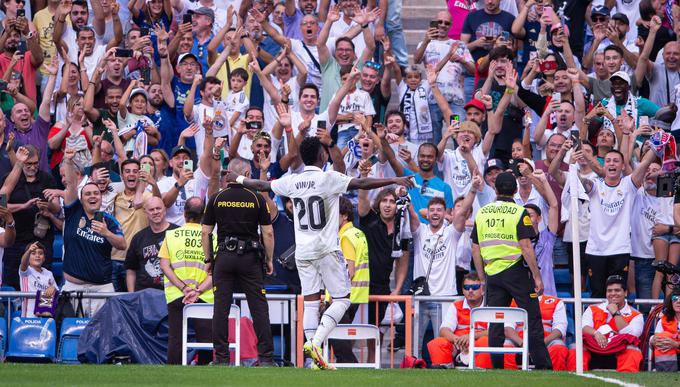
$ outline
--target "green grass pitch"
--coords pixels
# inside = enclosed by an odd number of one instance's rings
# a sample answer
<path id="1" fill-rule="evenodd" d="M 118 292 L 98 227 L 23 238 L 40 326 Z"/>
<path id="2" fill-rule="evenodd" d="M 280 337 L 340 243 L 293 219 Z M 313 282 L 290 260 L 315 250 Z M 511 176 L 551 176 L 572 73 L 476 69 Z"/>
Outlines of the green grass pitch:
<path id="1" fill-rule="evenodd" d="M 328 372 L 288 368 L 236 368 L 126 365 L 122 366 L 100 365 L 14 364 L 0 364 L 0 386 L 183 386 L 265 386 L 270 387 L 287 386 L 350 387 L 369 386 L 389 387 L 396 386 L 421 387 L 432 386 L 516 386 L 520 387 L 539 386 L 606 386 L 604 381 L 583 378 L 566 372 L 532 371 L 528 372 L 514 371 L 420 370 L 388 370 L 345 369 L 333 372 Z M 624 374 L 612 372 L 596 372 L 597 375 L 646 386 L 680 386 L 680 373 L 669 374 L 653 373 Z"/>

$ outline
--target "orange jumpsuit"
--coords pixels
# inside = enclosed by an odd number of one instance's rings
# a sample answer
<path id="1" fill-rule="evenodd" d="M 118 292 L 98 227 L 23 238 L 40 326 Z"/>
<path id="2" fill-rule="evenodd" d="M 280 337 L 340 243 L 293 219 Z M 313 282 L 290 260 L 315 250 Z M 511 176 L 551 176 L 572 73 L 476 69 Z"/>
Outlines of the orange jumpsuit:
<path id="1" fill-rule="evenodd" d="M 583 316 L 583 326 L 590 326 L 596 330 L 606 324 L 610 326 L 614 333 L 629 334 L 637 337 L 641 337 L 644 323 L 643 317 L 638 311 L 626 304 L 626 305 L 621 311 L 621 316 L 629 325 L 620 332 L 616 325 L 615 319 L 607 310 L 608 302 L 590 306 Z M 617 360 L 617 372 L 640 372 L 640 364 L 643 358 L 642 354 L 638 347 L 629 345 L 626 349 L 614 355 Z M 570 371 L 576 371 L 576 352 L 575 348 L 571 348 L 568 355 L 567 366 Z M 585 349 L 583 351 L 584 371 L 588 370 L 591 357 L 590 352 Z M 592 315 L 592 322 L 588 321 L 591 317 Z"/>

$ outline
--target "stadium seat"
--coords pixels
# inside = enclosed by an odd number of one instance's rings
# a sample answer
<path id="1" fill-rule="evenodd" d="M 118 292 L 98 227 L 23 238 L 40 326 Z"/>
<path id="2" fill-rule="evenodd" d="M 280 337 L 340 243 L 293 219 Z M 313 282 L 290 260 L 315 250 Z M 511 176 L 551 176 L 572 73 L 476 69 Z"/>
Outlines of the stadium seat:
<path id="1" fill-rule="evenodd" d="M 5 313 L 8 314 L 12 311 L 16 309 L 15 306 L 17 305 L 13 305 L 14 298 L 10 297 L 0 297 L 0 303 L 4 304 L 5 308 L 6 308 Z M 0 287 L 0 292 L 12 292 L 16 290 L 11 286 L 4 285 Z"/>
<path id="2" fill-rule="evenodd" d="M 518 308 L 500 307 L 482 307 L 472 309 L 470 313 L 470 321 L 469 326 L 476 326 L 477 322 L 496 323 L 523 323 L 523 326 L 528 326 L 528 316 L 526 310 Z M 497 347 L 475 347 L 475 330 L 471 330 L 469 344 L 469 369 L 474 369 L 475 357 L 475 353 L 522 353 L 522 370 L 528 370 L 528 340 L 523 340 L 523 344 L 521 348 Z"/>
<path id="3" fill-rule="evenodd" d="M 57 262 L 61 262 L 63 257 L 63 238 L 62 234 L 58 233 L 56 233 L 54 237 L 53 248 L 53 262 Z M 53 264 L 54 267 L 54 263 Z"/>
<path id="4" fill-rule="evenodd" d="M 0 362 L 4 361 L 5 355 L 6 344 L 7 332 L 7 322 L 5 318 L 4 317 L 0 317 Z"/>
<path id="5" fill-rule="evenodd" d="M 90 321 L 90 318 L 65 318 L 62 323 L 61 328 L 59 345 L 57 353 L 57 362 L 68 364 L 79 364 L 77 353 L 77 346 L 80 335 Z"/>
<path id="6" fill-rule="evenodd" d="M 330 363 L 337 368 L 371 368 L 380 369 L 381 364 L 380 355 L 380 331 L 377 326 L 368 324 L 338 324 L 326 339 L 323 345 L 323 355 L 327 362 L 330 357 L 330 347 L 328 343 L 328 339 L 343 340 L 375 340 L 375 359 L 373 363 Z"/>
<path id="7" fill-rule="evenodd" d="M 53 319 L 41 318 L 13 318 L 8 336 L 9 344 L 6 358 L 13 361 L 48 362 L 52 362 L 54 359 L 56 343 L 56 324 Z"/>
<path id="8" fill-rule="evenodd" d="M 188 342 L 188 319 L 212 319 L 213 316 L 214 304 L 201 304 L 193 304 L 185 305 L 183 311 L 182 342 L 182 365 L 187 365 L 187 349 L 213 350 L 213 343 Z M 240 367 L 240 349 L 241 333 L 240 329 L 241 319 L 241 313 L 240 308 L 236 305 L 232 303 L 229 316 L 230 319 L 235 319 L 235 342 L 230 344 L 229 348 L 235 348 L 234 365 Z"/>
<path id="9" fill-rule="evenodd" d="M 55 279 L 55 280 L 60 287 L 63 285 L 63 262 L 59 261 L 57 262 L 53 262 L 52 264 L 52 268 L 51 270 Z"/>

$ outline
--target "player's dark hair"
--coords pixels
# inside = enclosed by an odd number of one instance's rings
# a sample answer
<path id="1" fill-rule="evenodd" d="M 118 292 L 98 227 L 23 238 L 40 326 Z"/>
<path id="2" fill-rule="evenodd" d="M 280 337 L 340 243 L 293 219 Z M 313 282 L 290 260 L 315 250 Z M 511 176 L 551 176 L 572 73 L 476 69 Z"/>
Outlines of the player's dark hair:
<path id="1" fill-rule="evenodd" d="M 343 196 L 341 196 L 339 202 L 339 211 L 340 215 L 342 215 L 346 216 L 349 222 L 352 222 L 354 218 L 354 208 L 352 203 L 350 200 Z"/>
<path id="2" fill-rule="evenodd" d="M 310 166 L 316 164 L 319 158 L 319 155 L 322 149 L 322 145 L 320 141 L 317 137 L 305 137 L 301 143 L 299 147 L 299 152 L 303 162 L 305 165 Z"/>
<path id="3" fill-rule="evenodd" d="M 121 163 L 120 168 L 121 171 L 123 171 L 125 167 L 129 164 L 134 164 L 138 166 L 136 167 L 141 167 L 139 160 L 131 158 L 132 159 L 127 159 Z"/>

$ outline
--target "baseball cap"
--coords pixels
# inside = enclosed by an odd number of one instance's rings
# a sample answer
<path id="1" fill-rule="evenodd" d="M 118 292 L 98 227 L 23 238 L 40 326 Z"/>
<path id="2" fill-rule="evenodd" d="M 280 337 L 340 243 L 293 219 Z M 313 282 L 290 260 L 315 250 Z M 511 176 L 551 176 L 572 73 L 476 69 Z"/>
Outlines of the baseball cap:
<path id="1" fill-rule="evenodd" d="M 618 78 L 624 80 L 629 86 L 631 83 L 630 76 L 624 71 L 622 71 L 620 70 L 611 75 L 609 79 L 610 81 L 614 79 L 614 78 Z"/>
<path id="2" fill-rule="evenodd" d="M 213 10 L 207 7 L 201 7 L 197 9 L 189 12 L 191 14 L 205 15 L 210 17 L 214 23 L 215 18 L 215 14 Z"/>
<path id="3" fill-rule="evenodd" d="M 484 175 L 488 174 L 492 169 L 496 168 L 502 170 L 506 169 L 503 163 L 500 159 L 488 159 L 485 164 Z"/>
<path id="4" fill-rule="evenodd" d="M 194 59 L 198 63 L 200 63 L 196 55 L 193 54 L 189 52 L 190 53 L 186 53 L 179 55 L 177 62 L 177 66 L 185 59 L 190 57 Z"/>
<path id="5" fill-rule="evenodd" d="M 474 98 L 467 102 L 467 103 L 464 107 L 465 111 L 466 110 L 471 107 L 473 107 L 485 113 L 486 112 L 486 108 L 484 104 L 484 103 L 477 99 Z"/>
<path id="6" fill-rule="evenodd" d="M 187 147 L 183 145 L 178 145 L 173 148 L 171 153 L 171 157 L 173 157 L 179 153 L 183 152 L 187 154 L 191 157 L 193 156 L 192 151 Z"/>
<path id="7" fill-rule="evenodd" d="M 603 5 L 597 5 L 592 8 L 591 15 L 599 15 L 610 16 L 610 9 L 607 7 Z"/>
<path id="8" fill-rule="evenodd" d="M 135 97 L 135 96 L 140 94 L 143 95 L 148 101 L 148 95 L 145 89 L 141 88 L 136 88 L 131 91 L 129 99 L 130 100 Z"/>
<path id="9" fill-rule="evenodd" d="M 628 19 L 627 15 L 624 14 L 620 12 L 618 12 L 611 17 L 612 20 L 617 20 L 622 22 L 626 24 L 626 25 L 630 25 L 629 19 Z"/>
<path id="10" fill-rule="evenodd" d="M 509 196 L 514 194 L 517 189 L 517 182 L 515 177 L 513 173 L 509 172 L 503 172 L 496 176 L 495 187 L 498 195 L 502 195 Z"/>

